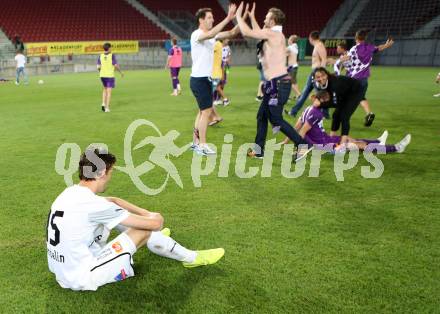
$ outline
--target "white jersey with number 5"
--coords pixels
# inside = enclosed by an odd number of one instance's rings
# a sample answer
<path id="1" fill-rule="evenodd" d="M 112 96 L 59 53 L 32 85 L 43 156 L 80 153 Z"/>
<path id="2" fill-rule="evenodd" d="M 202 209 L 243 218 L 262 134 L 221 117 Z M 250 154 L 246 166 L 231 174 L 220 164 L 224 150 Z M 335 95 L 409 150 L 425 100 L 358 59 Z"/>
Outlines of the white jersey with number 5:
<path id="1" fill-rule="evenodd" d="M 97 258 L 93 254 L 100 239 L 95 237 L 101 234 L 104 227 L 111 229 L 120 223 L 129 216 L 128 212 L 102 197 L 95 195 L 89 188 L 77 185 L 65 189 L 57 198 L 52 205 L 47 224 L 47 249 L 49 270 L 56 275 L 56 279 L 62 287 L 77 290 L 96 289 L 95 283 L 91 282 L 90 271 Z"/>

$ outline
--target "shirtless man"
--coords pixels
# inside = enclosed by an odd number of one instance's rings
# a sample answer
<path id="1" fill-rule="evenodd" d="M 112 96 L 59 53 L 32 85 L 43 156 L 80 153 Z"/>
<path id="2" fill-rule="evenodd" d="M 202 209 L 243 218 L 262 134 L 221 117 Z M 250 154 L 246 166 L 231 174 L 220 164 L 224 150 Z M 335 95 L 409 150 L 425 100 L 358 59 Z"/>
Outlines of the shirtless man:
<path id="1" fill-rule="evenodd" d="M 274 130 L 279 130 L 285 134 L 295 145 L 305 144 L 300 146 L 295 157 L 295 161 L 302 159 L 311 150 L 304 139 L 302 139 L 292 126 L 283 119 L 282 114 L 284 105 L 287 101 L 291 90 L 291 81 L 288 75 L 285 61 L 286 55 L 286 47 L 285 38 L 282 32 L 282 25 L 285 20 L 285 14 L 278 8 L 270 8 L 264 20 L 265 28 L 260 28 L 255 18 L 255 2 L 250 13 L 247 5 L 245 10 L 250 18 L 252 29 L 248 26 L 243 16 L 243 1 L 238 8 L 236 14 L 237 24 L 243 36 L 263 40 L 263 48 L 261 61 L 265 78 L 265 82 L 263 86 L 264 95 L 257 116 L 257 132 L 255 140 L 255 148 L 248 153 L 248 157 L 262 158 L 264 155 L 264 150 L 267 134 L 268 124 L 269 120 Z"/>
<path id="2" fill-rule="evenodd" d="M 312 71 L 301 94 L 301 97 L 297 101 L 294 107 L 290 110 L 289 115 L 294 116 L 297 114 L 302 107 L 304 103 L 307 99 L 312 90 L 313 90 L 314 86 L 313 78 L 314 70 L 319 67 L 325 67 L 327 63 L 327 54 L 326 49 L 322 41 L 320 40 L 318 31 L 312 31 L 309 36 L 309 40 L 310 44 L 314 47 L 312 55 Z M 328 112 L 324 112 L 324 116 L 328 117 Z"/>
<path id="3" fill-rule="evenodd" d="M 301 94 L 297 83 L 298 63 L 298 52 L 299 52 L 297 43 L 298 39 L 298 35 L 291 35 L 288 40 L 287 55 L 288 72 L 291 78 L 292 82 L 292 89 L 293 89 L 298 99 Z"/>

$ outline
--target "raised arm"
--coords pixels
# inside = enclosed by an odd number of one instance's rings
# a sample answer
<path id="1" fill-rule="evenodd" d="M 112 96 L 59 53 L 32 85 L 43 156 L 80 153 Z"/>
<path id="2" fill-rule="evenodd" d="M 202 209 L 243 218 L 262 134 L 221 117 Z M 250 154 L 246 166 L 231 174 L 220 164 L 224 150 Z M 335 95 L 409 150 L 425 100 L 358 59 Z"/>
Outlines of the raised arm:
<path id="1" fill-rule="evenodd" d="M 235 27 L 228 31 L 221 32 L 219 33 L 215 36 L 217 40 L 229 39 L 237 36 L 240 32 L 238 25 L 235 26 Z"/>
<path id="2" fill-rule="evenodd" d="M 207 32 L 203 33 L 199 36 L 198 40 L 201 41 L 213 38 L 219 33 L 220 33 L 223 28 L 230 22 L 232 21 L 235 15 L 236 8 L 236 4 L 229 4 L 228 14 L 223 21 L 222 21 L 210 30 Z"/>
<path id="3" fill-rule="evenodd" d="M 223 39 L 229 39 L 235 37 L 240 33 L 240 29 L 238 25 L 238 23 L 234 28 L 229 31 L 221 32 L 216 35 L 216 39 L 222 40 Z M 249 14 L 248 9 L 248 5 L 246 5 L 246 8 L 245 13 L 243 17 L 244 20 L 246 20 Z"/>
<path id="4" fill-rule="evenodd" d="M 249 37 L 257 39 L 269 39 L 272 35 L 272 31 L 267 29 L 251 29 L 243 18 L 243 2 L 241 2 L 240 5 L 237 10 L 236 17 L 238 25 L 243 36 Z"/>
<path id="5" fill-rule="evenodd" d="M 385 43 L 381 45 L 377 46 L 378 51 L 382 51 L 391 47 L 394 43 L 393 39 L 389 38 L 390 39 L 387 39 L 386 43 Z"/>
<path id="6" fill-rule="evenodd" d="M 252 29 L 261 30 L 261 29 L 255 17 L 255 11 L 256 5 L 254 1 L 252 8 L 250 12 L 247 11 L 247 7 L 246 10 L 250 18 Z"/>

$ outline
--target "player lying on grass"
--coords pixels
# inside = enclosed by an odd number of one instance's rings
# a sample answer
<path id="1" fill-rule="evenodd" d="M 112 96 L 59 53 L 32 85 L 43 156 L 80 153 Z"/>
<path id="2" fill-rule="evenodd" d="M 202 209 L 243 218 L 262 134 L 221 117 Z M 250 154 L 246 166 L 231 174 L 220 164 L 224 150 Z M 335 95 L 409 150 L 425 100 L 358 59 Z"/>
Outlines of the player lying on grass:
<path id="1" fill-rule="evenodd" d="M 321 104 L 328 102 L 330 100 L 330 96 L 327 91 L 323 90 L 312 96 L 312 105 L 311 105 L 305 109 L 302 115 L 298 120 L 295 126 L 301 136 L 310 144 L 321 144 L 333 152 L 355 149 L 365 150 L 369 144 L 373 144 L 369 149 L 382 150 L 388 153 L 402 153 L 410 142 L 411 138 L 410 134 L 406 135 L 401 141 L 394 145 L 386 145 L 386 140 L 388 136 L 388 132 L 386 131 L 377 139 L 355 139 L 348 136 L 348 143 L 340 145 L 341 141 L 341 136 L 331 136 L 326 133 L 323 127 L 323 122 L 324 116 L 321 110 Z M 288 139 L 286 138 L 283 143 L 287 143 Z"/>
<path id="2" fill-rule="evenodd" d="M 184 267 L 194 267 L 216 263 L 224 254 L 223 248 L 201 251 L 194 251 L 185 248 L 169 237 L 170 229 L 162 229 L 165 220 L 160 213 L 151 212 L 116 197 L 102 197 L 95 194 L 104 192 L 111 178 L 113 169 L 116 159 L 114 155 L 97 149 L 93 150 L 89 149 L 81 157 L 79 164 L 79 184 L 66 188 L 57 198 L 52 205 L 47 222 L 47 248 L 49 269 L 56 275 L 57 282 L 64 288 L 69 288 L 73 290 L 95 290 L 105 284 L 123 280 L 134 275 L 132 256 L 138 249 L 146 247 L 155 254 L 177 260 L 182 262 Z M 116 227 L 122 232 L 115 238 L 108 243 L 107 240 L 111 229 Z"/>

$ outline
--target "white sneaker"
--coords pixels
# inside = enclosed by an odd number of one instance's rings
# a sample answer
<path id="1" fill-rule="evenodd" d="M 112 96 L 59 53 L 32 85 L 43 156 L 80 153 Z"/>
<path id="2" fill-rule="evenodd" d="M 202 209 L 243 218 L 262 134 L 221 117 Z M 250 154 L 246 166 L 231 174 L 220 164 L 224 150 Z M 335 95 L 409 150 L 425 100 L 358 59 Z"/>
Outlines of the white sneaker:
<path id="1" fill-rule="evenodd" d="M 229 105 L 230 104 L 230 100 L 227 98 L 226 97 L 223 101 L 223 106 L 225 107 Z"/>
<path id="2" fill-rule="evenodd" d="M 379 145 L 380 144 L 381 145 L 385 145 L 386 143 L 387 138 L 389 134 L 387 130 L 385 130 L 382 135 L 378 138 L 376 139 L 380 141 Z"/>
<path id="3" fill-rule="evenodd" d="M 436 94 L 434 94 L 433 97 L 440 97 L 440 93 Z"/>
<path id="4" fill-rule="evenodd" d="M 15 85 L 19 85 L 19 82 L 15 81 Z"/>
<path id="5" fill-rule="evenodd" d="M 223 104 L 223 101 L 221 100 L 215 100 L 213 103 L 214 106 L 217 106 Z"/>
<path id="6" fill-rule="evenodd" d="M 412 135 L 408 134 L 402 140 L 396 144 L 395 145 L 396 149 L 398 153 L 403 153 L 405 150 L 408 144 L 409 144 L 411 140 L 411 136 Z"/>
<path id="7" fill-rule="evenodd" d="M 215 151 L 210 148 L 207 144 L 202 144 L 198 145 L 199 148 L 201 153 L 205 155 L 215 155 L 216 153 Z"/>
<path id="8" fill-rule="evenodd" d="M 105 108 L 105 111 L 103 112 L 107 113 L 111 111 L 110 110 L 109 108 Z"/>
<path id="9" fill-rule="evenodd" d="M 300 147 L 302 148 L 298 148 L 296 155 L 294 155 L 294 161 L 295 163 L 298 162 L 307 156 L 307 154 L 313 150 L 314 148 L 314 146 L 311 146 L 307 148 Z"/>
<path id="10" fill-rule="evenodd" d="M 205 156 L 207 155 L 200 146 L 199 144 L 194 144 L 194 143 L 192 144 L 190 149 L 192 150 L 199 155 Z"/>

